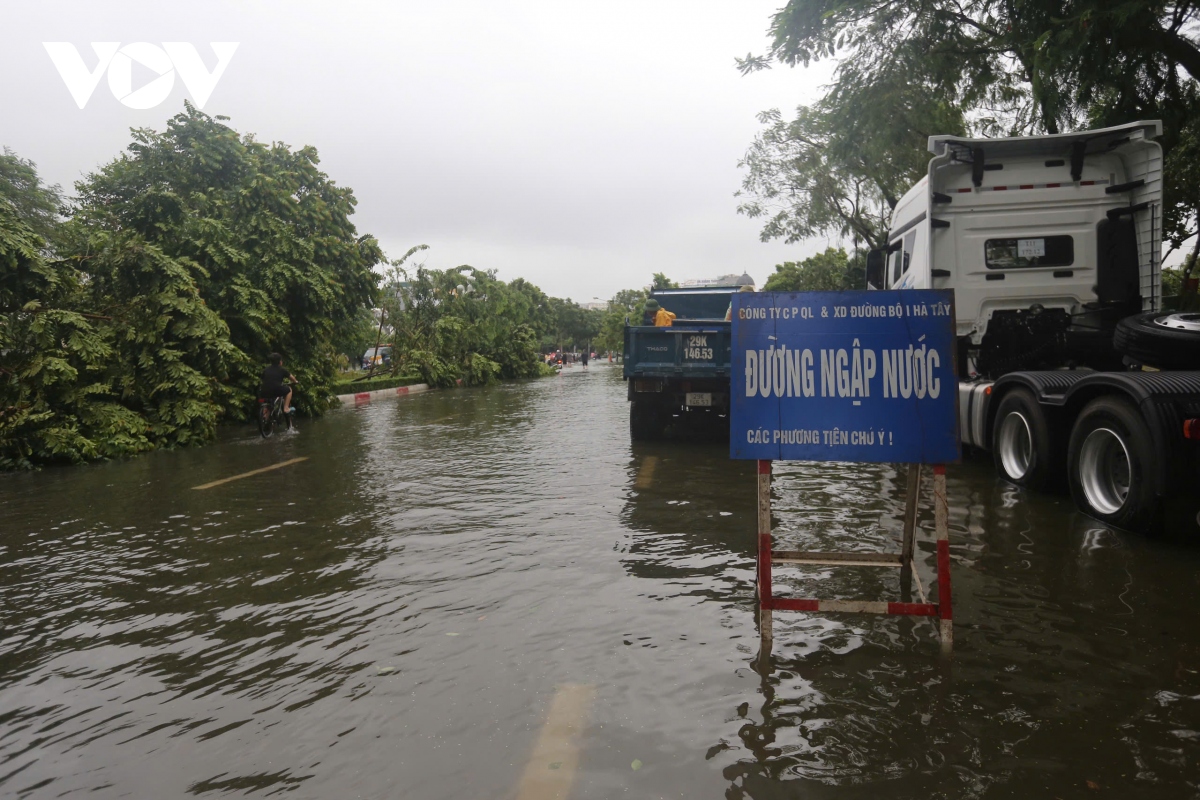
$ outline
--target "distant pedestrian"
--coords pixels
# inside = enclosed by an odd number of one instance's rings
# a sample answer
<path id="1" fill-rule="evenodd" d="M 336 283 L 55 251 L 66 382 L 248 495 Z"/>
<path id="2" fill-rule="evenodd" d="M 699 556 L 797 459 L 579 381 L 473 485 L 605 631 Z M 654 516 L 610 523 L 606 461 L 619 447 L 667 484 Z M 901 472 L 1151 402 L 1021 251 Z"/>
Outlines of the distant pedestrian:
<path id="1" fill-rule="evenodd" d="M 585 371 L 588 367 L 589 359 L 589 351 L 584 351 L 581 358 L 582 360 L 582 366 Z"/>

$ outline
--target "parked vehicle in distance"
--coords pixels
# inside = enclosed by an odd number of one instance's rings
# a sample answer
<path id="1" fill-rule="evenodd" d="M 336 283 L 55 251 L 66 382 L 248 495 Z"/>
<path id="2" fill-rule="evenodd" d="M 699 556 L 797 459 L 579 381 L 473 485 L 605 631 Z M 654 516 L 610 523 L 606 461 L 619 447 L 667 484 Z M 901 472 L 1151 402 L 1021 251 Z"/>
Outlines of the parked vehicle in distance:
<path id="1" fill-rule="evenodd" d="M 677 315 L 669 328 L 643 324 L 641 320 L 626 320 L 624 332 L 623 372 L 630 404 L 630 431 L 632 440 L 649 440 L 659 438 L 671 427 L 692 432 L 728 432 L 730 400 L 731 323 L 726 318 L 732 295 L 741 287 L 731 286 L 654 290 L 651 295 L 661 307 Z"/>
<path id="2" fill-rule="evenodd" d="M 368 369 L 375 366 L 384 366 L 390 364 L 392 355 L 392 345 L 384 345 L 377 347 L 372 347 L 367 349 L 362 358 L 363 368 Z"/>
<path id="3" fill-rule="evenodd" d="M 867 269 L 868 289 L 954 289 L 958 350 L 960 436 L 964 444 L 992 452 L 996 471 L 1014 484 L 1035 489 L 1068 489 L 1078 507 L 1093 517 L 1129 530 L 1153 529 L 1163 524 L 1200 532 L 1200 314 L 1164 311 L 1161 283 L 1162 183 L 1161 122 L 1146 121 L 1077 133 L 998 139 L 931 136 L 929 172 L 895 205 L 886 249 L 870 252 Z"/>

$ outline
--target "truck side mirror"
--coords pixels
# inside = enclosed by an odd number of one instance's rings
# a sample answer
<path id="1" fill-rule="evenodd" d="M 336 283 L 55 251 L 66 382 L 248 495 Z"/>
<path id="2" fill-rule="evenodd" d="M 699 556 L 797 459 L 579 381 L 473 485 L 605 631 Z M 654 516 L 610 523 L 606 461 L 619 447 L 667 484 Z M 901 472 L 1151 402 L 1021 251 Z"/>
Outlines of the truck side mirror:
<path id="1" fill-rule="evenodd" d="M 865 274 L 866 276 L 866 288 L 869 290 L 878 290 L 884 288 L 885 284 L 884 276 L 885 274 L 885 252 L 880 249 L 872 249 L 867 253 Z"/>

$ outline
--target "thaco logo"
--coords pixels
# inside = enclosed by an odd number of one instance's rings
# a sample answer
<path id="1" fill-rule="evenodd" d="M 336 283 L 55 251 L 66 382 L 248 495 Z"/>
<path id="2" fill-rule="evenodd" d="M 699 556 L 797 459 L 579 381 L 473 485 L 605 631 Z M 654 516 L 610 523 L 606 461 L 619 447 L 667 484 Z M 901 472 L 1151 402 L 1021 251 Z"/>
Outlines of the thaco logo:
<path id="1" fill-rule="evenodd" d="M 218 59 L 212 71 L 208 70 L 193 44 L 182 42 L 163 42 L 161 47 L 147 42 L 135 42 L 123 46 L 118 42 L 92 42 L 91 47 L 97 58 L 96 66 L 90 70 L 74 45 L 68 42 L 43 42 L 45 47 L 78 107 L 83 110 L 107 70 L 109 87 L 115 98 L 128 107 L 136 109 L 150 109 L 162 103 L 172 92 L 177 71 L 197 107 L 202 110 L 240 43 L 234 42 L 213 42 L 209 44 Z M 137 89 L 133 88 L 133 68 L 134 62 L 157 76 Z"/>

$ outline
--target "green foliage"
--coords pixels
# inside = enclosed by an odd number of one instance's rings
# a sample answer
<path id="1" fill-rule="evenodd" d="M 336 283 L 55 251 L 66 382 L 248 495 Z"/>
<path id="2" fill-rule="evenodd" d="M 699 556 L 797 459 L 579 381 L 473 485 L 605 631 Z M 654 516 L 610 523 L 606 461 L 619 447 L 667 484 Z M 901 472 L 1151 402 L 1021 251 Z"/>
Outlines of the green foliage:
<path id="1" fill-rule="evenodd" d="M 1161 293 L 1164 298 L 1177 296 L 1181 294 L 1183 283 L 1183 268 L 1163 268 L 1161 275 Z"/>
<path id="2" fill-rule="evenodd" d="M 601 321 L 599 334 L 596 339 L 597 350 L 618 352 L 622 352 L 624 344 L 624 328 L 627 319 L 637 325 L 641 319 L 645 302 L 649 295 L 649 289 L 631 289 L 620 291 L 610 299 Z"/>
<path id="3" fill-rule="evenodd" d="M 455 385 L 461 374 L 461 366 L 444 360 L 435 353 L 427 350 L 411 350 L 406 353 L 407 368 L 419 376 L 421 382 L 433 387 L 443 388 Z"/>
<path id="4" fill-rule="evenodd" d="M 99 232 L 135 232 L 167 259 L 187 265 L 200 297 L 229 327 L 228 339 L 236 350 L 228 359 L 230 390 L 217 398 L 224 412 L 236 417 L 248 413 L 267 353 L 280 351 L 301 384 L 296 405 L 306 413 L 322 412 L 336 376 L 338 343 L 355 338 L 362 330 L 362 309 L 374 300 L 378 277 L 371 269 L 383 256 L 373 237 L 359 236 L 349 219 L 357 202 L 350 190 L 335 185 L 318 167 L 318 153 L 312 146 L 293 150 L 281 143 L 264 144 L 187 105 L 185 111 L 169 121 L 166 132 L 137 129 L 128 153 L 77 185 L 80 195 L 74 218 L 91 236 Z"/>
<path id="5" fill-rule="evenodd" d="M 534 377 L 544 374 L 538 346 L 540 333 L 554 330 L 556 323 L 555 306 L 562 303 L 521 278 L 508 283 L 496 279 L 494 272 L 479 270 L 466 265 L 450 270 L 431 270 L 419 265 L 410 273 L 401 266 L 407 256 L 393 266 L 380 294 L 384 323 L 380 335 L 393 344 L 392 373 L 414 373 L 432 386 L 479 385 L 502 379 Z"/>
<path id="6" fill-rule="evenodd" d="M 111 367 L 116 353 L 127 343 L 119 338 L 113 318 L 79 311 L 87 302 L 90 289 L 82 274 L 69 261 L 51 262 L 45 256 L 46 243 L 23 218 L 16 205 L 5 199 L 0 200 L 0 469 L 28 468 L 42 462 L 77 462 L 144 451 L 153 445 L 147 420 L 117 401 Z"/>
<path id="7" fill-rule="evenodd" d="M 541 358 L 539 348 L 539 339 L 533 326 L 523 323 L 514 327 L 509 336 L 498 342 L 493 355 L 499 369 L 499 376 L 506 379 L 539 377 L 545 374 L 543 369 L 544 363 Z"/>
<path id="8" fill-rule="evenodd" d="M 759 115 L 764 127 L 738 165 L 745 170 L 738 213 L 763 220 L 762 241 L 781 238 L 792 244 L 819 235 L 849 236 L 873 248 L 884 245 L 891 211 L 908 187 L 925 173 L 928 156 L 925 147 L 928 136 L 937 133 L 965 133 L 964 116 L 932 80 L 914 77 L 905 62 L 865 66 L 851 61 L 840 68 L 838 78 L 822 99 L 808 107 L 800 107 L 790 121 L 774 108 Z"/>
<path id="9" fill-rule="evenodd" d="M 62 208 L 61 190 L 57 185 L 49 187 L 42 185 L 33 162 L 20 158 L 6 146 L 0 154 L 0 201 L 9 201 L 17 219 L 21 220 L 35 234 L 43 240 L 43 244 L 52 237 Z"/>
<path id="10" fill-rule="evenodd" d="M 335 186 L 319 169 L 316 150 L 258 143 L 188 105 L 162 132 L 135 130 L 129 152 L 77 185 L 78 201 L 64 210 L 56 187 L 43 187 L 32 164 L 6 150 L 0 158 L 0 469 L 128 455 L 156 447 L 190 445 L 211 439 L 221 418 L 243 418 L 252 402 L 267 352 L 281 351 L 301 383 L 299 407 L 315 413 L 324 409 L 336 376 L 339 343 L 360 343 L 379 279 L 371 267 L 383 257 L 372 237 L 359 237 L 349 221 L 355 202 L 351 191 Z"/>
<path id="11" fill-rule="evenodd" d="M 72 257 L 87 278 L 81 297 L 88 306 L 101 309 L 112 318 L 107 327 L 111 352 L 104 372 L 112 391 L 122 405 L 146 420 L 146 437 L 155 447 L 202 443 L 212 437 L 224 403 L 230 399 L 231 390 L 222 383 L 242 356 L 229 341 L 229 327 L 201 298 L 195 277 L 199 270 L 195 264 L 169 257 L 134 232 L 73 231 L 67 237 L 86 241 L 86 255 Z"/>
<path id="12" fill-rule="evenodd" d="M 1177 268 L 1164 268 L 1162 272 L 1162 295 L 1165 302 L 1163 306 L 1178 310 L 1193 311 L 1200 309 L 1200 299 L 1195 288 L 1195 282 L 1198 272 L 1197 263 L 1200 258 L 1200 239 L 1198 243 Z"/>
<path id="13" fill-rule="evenodd" d="M 763 115 L 765 129 L 745 156 L 742 212 L 764 220 L 762 237 L 797 241 L 816 234 L 853 235 L 876 247 L 895 198 L 924 171 L 926 136 L 936 133 L 1008 136 L 1112 125 L 1139 119 L 1163 119 L 1166 185 L 1162 222 L 1164 237 L 1177 249 L 1197 229 L 1200 218 L 1200 98 L 1196 81 L 1200 76 L 1200 6 L 1129 0 L 1120 3 L 1103 0 L 929 0 L 914 3 L 895 0 L 791 0 L 772 17 L 769 53 L 738 60 L 743 73 L 765 68 L 776 62 L 793 66 L 836 57 L 839 65 L 824 97 L 786 122 L 777 110 Z"/>
<path id="14" fill-rule="evenodd" d="M 763 287 L 763 291 L 795 292 L 800 291 L 833 291 L 859 289 L 864 285 L 861 268 L 849 258 L 845 249 L 828 247 L 825 251 L 798 262 L 786 262 L 775 267 L 776 271 L 768 279 Z"/>
<path id="15" fill-rule="evenodd" d="M 371 308 L 364 306 L 359 309 L 355 317 L 347 322 L 334 338 L 333 347 L 338 356 L 344 357 L 346 365 L 357 365 L 365 352 L 376 345 L 378 326 L 378 322 Z M 339 365 L 343 362 L 339 357 Z"/>
<path id="16" fill-rule="evenodd" d="M 539 337 L 557 332 L 587 338 L 598 329 L 599 314 L 584 314 L 576 304 L 551 299 L 527 281 L 499 282 L 494 274 L 466 266 L 444 271 L 416 268 L 411 277 L 403 266 L 422 244 L 393 264 L 383 287 L 373 267 L 384 258 L 374 238 L 359 235 L 350 221 L 356 202 L 350 190 L 336 185 L 318 167 L 317 150 L 257 142 L 189 105 L 161 131 L 135 130 L 129 151 L 80 183 L 74 205 L 63 210 L 57 187 L 43 187 L 32 164 L 6 150 L 0 157 L 0 470 L 56 462 L 79 462 L 209 441 L 221 419 L 246 418 L 269 352 L 278 351 L 300 383 L 296 404 L 304 412 L 321 413 L 335 393 L 423 382 L 440 387 L 543 375 Z M 395 345 L 391 374 L 344 389 L 337 370 L 381 340 Z"/>
<path id="17" fill-rule="evenodd" d="M 467 385 L 485 385 L 495 382 L 499 376 L 501 368 L 498 363 L 479 353 L 469 353 L 465 359 L 462 382 Z"/>
<path id="18" fill-rule="evenodd" d="M 569 299 L 549 298 L 549 305 L 554 322 L 552 333 L 551 344 L 570 349 L 586 346 L 599 334 L 604 313 L 598 309 L 585 309 Z"/>
<path id="19" fill-rule="evenodd" d="M 663 273 L 654 273 L 652 277 L 651 290 L 677 288 L 679 288 L 679 284 L 671 280 Z"/>

